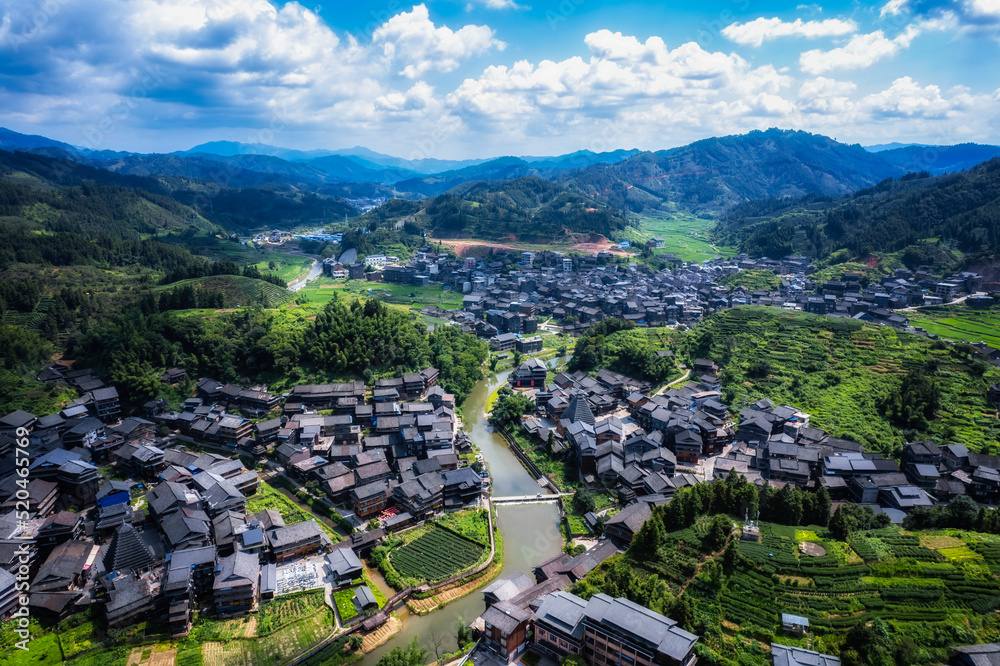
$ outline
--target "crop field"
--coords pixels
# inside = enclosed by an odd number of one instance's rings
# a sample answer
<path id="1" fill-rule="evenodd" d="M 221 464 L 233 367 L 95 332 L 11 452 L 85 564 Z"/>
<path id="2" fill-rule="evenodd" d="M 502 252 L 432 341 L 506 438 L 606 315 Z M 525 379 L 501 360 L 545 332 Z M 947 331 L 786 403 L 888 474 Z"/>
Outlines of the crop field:
<path id="1" fill-rule="evenodd" d="M 414 540 L 389 552 L 389 559 L 392 565 L 402 576 L 413 579 L 433 581 L 443 579 L 469 568 L 479 560 L 484 550 L 483 546 L 444 528 L 435 528 L 429 530 Z"/>
<path id="2" fill-rule="evenodd" d="M 192 286 L 203 289 L 222 292 L 231 306 L 259 305 L 269 308 L 277 307 L 292 299 L 293 293 L 286 289 L 263 280 L 232 275 L 219 275 L 183 280 L 158 287 L 154 291 L 170 290 L 185 286 Z"/>
<path id="3" fill-rule="evenodd" d="M 715 226 L 716 222 L 684 213 L 676 213 L 666 217 L 654 217 L 646 216 L 640 219 L 638 233 L 632 232 L 633 240 L 644 242 L 652 237 L 662 237 L 665 242 L 664 248 L 655 250 L 656 254 L 673 253 L 682 260 L 699 262 L 719 256 L 727 258 L 737 254 L 736 248 L 715 245 L 710 233 Z"/>
<path id="4" fill-rule="evenodd" d="M 727 570 L 725 555 L 714 555 L 708 543 L 710 519 L 702 515 L 692 527 L 670 532 L 655 556 L 612 558 L 574 585 L 572 592 L 588 597 L 597 591 L 622 590 L 641 603 L 646 591 L 661 588 L 667 599 L 684 589 L 706 647 L 738 664 L 762 666 L 771 662 L 763 647 L 772 641 L 811 649 L 843 657 L 846 637 L 853 627 L 881 618 L 895 635 L 907 637 L 919 646 L 919 654 L 895 663 L 946 663 L 951 645 L 996 641 L 1000 636 L 1000 579 L 1000 536 L 952 529 L 912 533 L 893 527 L 851 534 L 848 542 L 837 540 L 825 526 L 785 526 L 762 522 L 760 542 L 733 540 L 736 556 Z M 796 638 L 782 633 L 780 614 L 784 612 L 809 618 L 810 638 Z M 811 557 L 800 552 L 802 542 L 817 543 L 827 551 L 823 556 Z"/>
<path id="5" fill-rule="evenodd" d="M 912 325 L 944 338 L 971 343 L 983 342 L 992 347 L 1000 349 L 1000 309 L 977 310 L 961 305 L 929 308 L 924 308 L 909 315 Z"/>
<path id="6" fill-rule="evenodd" d="M 849 546 L 832 538 L 823 527 L 810 534 L 796 533 L 827 548 L 827 556 L 811 558 L 798 552 L 798 538 L 780 535 L 763 523 L 761 542 L 738 541 L 738 548 L 747 566 L 739 567 L 721 591 L 701 576 L 691 585 L 700 606 L 714 605 L 717 593 L 724 619 L 734 624 L 756 626 L 777 636 L 780 632 L 780 612 L 806 616 L 821 642 L 836 644 L 852 626 L 879 617 L 900 626 L 916 625 L 937 635 L 939 641 L 957 626 L 970 622 L 976 626 L 1000 606 L 1000 585 L 991 569 L 1000 563 L 1000 542 L 994 536 L 954 531 L 953 540 L 962 546 L 928 548 L 921 536 L 904 533 L 893 527 L 852 535 Z M 853 550 L 859 558 L 844 559 Z M 947 657 L 942 641 L 940 658 Z"/>

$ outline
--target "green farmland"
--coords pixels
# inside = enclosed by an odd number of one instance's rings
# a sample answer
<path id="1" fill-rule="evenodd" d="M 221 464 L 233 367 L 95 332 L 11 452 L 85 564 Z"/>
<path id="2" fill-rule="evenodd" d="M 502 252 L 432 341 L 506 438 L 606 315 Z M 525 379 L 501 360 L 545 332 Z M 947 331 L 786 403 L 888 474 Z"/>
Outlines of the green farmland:
<path id="1" fill-rule="evenodd" d="M 737 249 L 733 247 L 715 245 L 710 233 L 715 226 L 715 221 L 697 217 L 686 213 L 677 213 L 662 217 L 645 216 L 640 219 L 637 231 L 631 231 L 632 239 L 637 242 L 643 242 L 653 237 L 662 237 L 665 242 L 664 248 L 655 250 L 656 254 L 673 253 L 684 261 L 700 262 L 719 256 L 726 258 L 737 255 Z"/>
<path id="2" fill-rule="evenodd" d="M 1000 349 L 1000 308 L 995 307 L 988 310 L 971 309 L 963 303 L 959 305 L 923 308 L 909 315 L 910 323 L 940 337 L 968 343 L 984 342 L 989 346 Z"/>
<path id="3" fill-rule="evenodd" d="M 483 546 L 446 529 L 435 527 L 428 530 L 412 541 L 389 552 L 389 560 L 393 567 L 404 577 L 416 580 L 436 581 L 449 577 L 471 567 L 482 557 L 484 550 Z"/>

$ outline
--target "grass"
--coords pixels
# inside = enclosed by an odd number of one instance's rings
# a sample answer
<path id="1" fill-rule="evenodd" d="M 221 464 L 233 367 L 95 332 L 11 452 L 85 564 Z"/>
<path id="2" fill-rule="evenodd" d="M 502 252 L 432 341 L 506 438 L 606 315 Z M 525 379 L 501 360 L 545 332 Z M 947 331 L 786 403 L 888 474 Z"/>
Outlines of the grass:
<path id="1" fill-rule="evenodd" d="M 247 499 L 247 513 L 255 513 L 267 509 L 278 510 L 286 524 L 290 525 L 314 519 L 335 544 L 342 539 L 331 527 L 310 512 L 296 505 L 293 501 L 266 482 L 261 481 L 256 494 Z"/>
<path id="2" fill-rule="evenodd" d="M 154 291 L 164 291 L 186 286 L 193 286 L 199 289 L 203 289 L 223 292 L 228 306 L 235 307 L 254 305 L 258 305 L 269 308 L 274 308 L 292 299 L 293 293 L 281 287 L 265 281 L 246 277 L 230 275 L 219 275 L 200 278 L 188 279 L 156 287 Z"/>
<path id="3" fill-rule="evenodd" d="M 390 304 L 405 305 L 418 310 L 427 305 L 433 305 L 446 310 L 462 308 L 463 295 L 453 290 L 445 291 L 441 284 L 433 284 L 426 286 L 402 285 L 383 283 L 369 282 L 365 280 L 348 280 L 343 283 L 342 293 L 364 298 L 376 298 Z"/>
<path id="4" fill-rule="evenodd" d="M 250 497 L 247 502 L 247 513 L 254 513 L 268 509 L 277 510 L 281 515 L 287 525 L 303 522 L 312 518 L 311 514 L 298 506 L 287 497 L 266 482 L 261 481 L 256 494 Z"/>
<path id="5" fill-rule="evenodd" d="M 436 521 L 439 526 L 444 527 L 460 534 L 465 537 L 485 546 L 489 546 L 488 522 L 485 510 L 475 508 L 449 513 Z"/>
<path id="6" fill-rule="evenodd" d="M 539 469 L 543 474 L 552 479 L 561 490 L 566 491 L 575 490 L 581 486 L 575 465 L 569 461 L 556 457 L 549 453 L 545 445 L 528 436 L 520 427 L 514 427 L 512 433 L 516 441 L 522 448 L 528 457 Z"/>
<path id="7" fill-rule="evenodd" d="M 665 242 L 664 248 L 655 250 L 656 254 L 673 253 L 685 262 L 700 262 L 719 256 L 727 258 L 737 255 L 737 249 L 733 247 L 714 245 L 710 233 L 715 226 L 715 221 L 697 217 L 687 213 L 674 213 L 656 217 L 647 215 L 640 218 L 638 226 L 639 231 L 630 233 L 632 241 L 643 242 L 653 237 L 662 237 Z"/>

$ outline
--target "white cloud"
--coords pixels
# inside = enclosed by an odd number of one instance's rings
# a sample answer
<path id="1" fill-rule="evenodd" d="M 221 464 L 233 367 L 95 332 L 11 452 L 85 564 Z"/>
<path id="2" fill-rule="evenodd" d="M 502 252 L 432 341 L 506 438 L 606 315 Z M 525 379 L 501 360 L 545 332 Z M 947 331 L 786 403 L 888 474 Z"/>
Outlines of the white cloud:
<path id="1" fill-rule="evenodd" d="M 431 71 L 449 72 L 458 68 L 462 62 L 476 55 L 480 55 L 493 48 L 503 50 L 506 46 L 504 42 L 495 39 L 493 30 L 487 26 L 466 25 L 455 32 L 446 26 L 436 27 L 430 19 L 426 5 L 416 5 L 410 12 L 403 12 L 392 17 L 373 33 L 372 44 L 377 48 L 381 48 L 384 58 L 391 63 L 400 61 L 406 64 L 399 73 L 411 79 L 419 77 Z"/>
<path id="2" fill-rule="evenodd" d="M 972 103 L 972 99 L 966 90 L 961 88 L 954 90 L 950 99 L 942 97 L 940 88 L 934 85 L 921 86 L 906 75 L 895 80 L 889 88 L 878 93 L 865 96 L 858 105 L 869 113 L 879 117 L 906 118 L 944 119 L 960 111 L 966 110 Z"/>
<path id="3" fill-rule="evenodd" d="M 889 0 L 886 4 L 882 6 L 880 13 L 880 17 L 884 17 L 888 15 L 895 16 L 900 14 L 909 2 L 909 0 Z"/>
<path id="4" fill-rule="evenodd" d="M 799 89 L 798 102 L 798 110 L 802 112 L 826 115 L 843 114 L 851 110 L 853 104 L 851 98 L 857 87 L 853 82 L 845 81 L 839 81 L 822 77 L 818 77 L 803 82 Z"/>
<path id="5" fill-rule="evenodd" d="M 832 19 L 805 21 L 798 19 L 790 23 L 776 17 L 770 18 L 761 17 L 746 23 L 733 23 L 722 30 L 722 34 L 732 41 L 742 45 L 760 47 L 764 42 L 782 37 L 802 37 L 812 39 L 822 37 L 841 36 L 854 33 L 858 28 L 853 20 Z"/>
<path id="6" fill-rule="evenodd" d="M 805 72 L 815 75 L 834 70 L 863 69 L 870 66 L 881 60 L 895 55 L 908 47 L 913 39 L 920 34 L 920 29 L 912 25 L 906 28 L 903 33 L 892 39 L 887 38 L 881 30 L 866 34 L 855 35 L 843 46 L 828 51 L 812 50 L 800 54 L 800 66 Z"/>
<path id="7" fill-rule="evenodd" d="M 994 20 L 1000 20 L 1000 0 L 963 0 L 961 4 L 969 15 Z"/>

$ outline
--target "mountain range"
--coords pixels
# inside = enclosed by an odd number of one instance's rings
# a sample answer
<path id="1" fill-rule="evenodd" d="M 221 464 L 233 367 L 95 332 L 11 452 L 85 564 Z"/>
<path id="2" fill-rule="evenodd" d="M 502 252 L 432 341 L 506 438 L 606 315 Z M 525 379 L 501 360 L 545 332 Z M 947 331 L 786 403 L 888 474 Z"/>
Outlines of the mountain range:
<path id="1" fill-rule="evenodd" d="M 583 151 L 557 156 L 511 156 L 475 160 L 405 159 L 362 148 L 298 150 L 255 143 L 215 141 L 171 153 L 138 153 L 88 150 L 44 137 L 23 134 L 0 128 L 0 149 L 26 151 L 72 161 L 129 176 L 168 177 L 206 181 L 237 189 L 256 188 L 348 198 L 385 197 L 417 200 L 436 197 L 466 183 L 539 177 L 620 209 L 634 211 L 678 207 L 692 211 L 714 213 L 748 200 L 809 195 L 840 196 L 913 171 L 934 175 L 963 170 L 1000 154 L 1000 147 L 985 145 L 930 146 L 919 144 L 886 144 L 865 148 L 807 132 L 774 129 L 707 139 L 664 151 L 617 150 L 603 153 Z"/>

